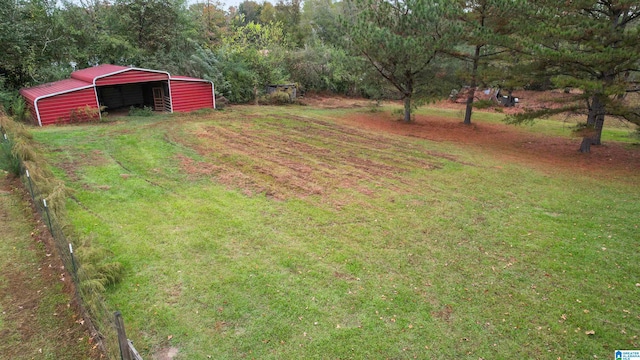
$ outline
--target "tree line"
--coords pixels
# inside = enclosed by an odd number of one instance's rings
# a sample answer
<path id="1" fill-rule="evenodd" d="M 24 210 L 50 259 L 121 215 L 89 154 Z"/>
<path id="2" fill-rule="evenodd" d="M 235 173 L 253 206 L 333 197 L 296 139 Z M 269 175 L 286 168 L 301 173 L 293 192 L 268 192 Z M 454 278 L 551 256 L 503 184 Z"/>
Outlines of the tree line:
<path id="1" fill-rule="evenodd" d="M 599 144 L 605 116 L 614 116 L 640 125 L 639 105 L 629 101 L 627 94 L 639 91 L 640 55 L 640 6 L 636 0 L 488 0 L 280 0 L 276 3 L 246 0 L 237 7 L 224 8 L 221 3 L 209 0 L 192 4 L 181 0 L 0 0 L 0 97 L 20 88 L 65 78 L 74 70 L 105 63 L 151 68 L 213 80 L 218 94 L 239 103 L 252 101 L 267 83 L 297 83 L 303 90 L 404 100 L 404 121 L 411 121 L 412 109 L 425 101 L 446 96 L 450 91 L 467 85 L 465 123 L 471 123 L 475 88 L 499 87 L 507 92 L 520 88 L 533 89 L 567 88 L 577 90 L 552 107 L 523 112 L 509 119 L 514 123 L 563 112 L 584 114 L 581 151 L 588 152 L 592 144 Z"/>

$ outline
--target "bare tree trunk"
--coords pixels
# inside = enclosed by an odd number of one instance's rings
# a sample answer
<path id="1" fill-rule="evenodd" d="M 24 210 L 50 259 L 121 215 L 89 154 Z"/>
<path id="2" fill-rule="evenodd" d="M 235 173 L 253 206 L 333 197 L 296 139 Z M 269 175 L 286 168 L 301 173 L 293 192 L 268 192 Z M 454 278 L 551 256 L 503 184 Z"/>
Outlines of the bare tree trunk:
<path id="1" fill-rule="evenodd" d="M 595 134 L 593 140 L 592 145 L 601 145 L 601 138 L 603 127 L 605 115 L 604 112 L 604 108 L 601 114 L 600 114 L 596 117 L 596 121 L 594 126 Z"/>
<path id="2" fill-rule="evenodd" d="M 604 104 L 601 98 L 602 94 L 596 93 L 592 97 L 588 112 L 586 133 L 583 138 L 579 151 L 583 153 L 589 153 L 591 145 L 601 145 L 601 137 L 605 115 L 605 111 Z"/>
<path id="3" fill-rule="evenodd" d="M 464 124 L 469 125 L 471 124 L 471 120 L 473 104 L 475 91 L 475 85 L 471 85 L 470 91 L 469 92 L 469 96 L 467 97 L 465 113 Z"/>
<path id="4" fill-rule="evenodd" d="M 470 90 L 469 91 L 466 102 L 466 108 L 465 113 L 464 124 L 470 125 L 473 105 L 477 84 L 477 72 L 479 63 L 480 55 L 481 45 L 476 45 L 473 60 L 473 66 L 471 76 Z"/>
<path id="5" fill-rule="evenodd" d="M 404 122 L 409 123 L 411 120 L 411 95 L 405 95 L 404 102 Z"/>
<path id="6" fill-rule="evenodd" d="M 581 143 L 581 145 L 579 151 L 582 153 L 590 153 L 590 148 L 592 141 L 592 139 L 588 137 L 584 137 Z"/>

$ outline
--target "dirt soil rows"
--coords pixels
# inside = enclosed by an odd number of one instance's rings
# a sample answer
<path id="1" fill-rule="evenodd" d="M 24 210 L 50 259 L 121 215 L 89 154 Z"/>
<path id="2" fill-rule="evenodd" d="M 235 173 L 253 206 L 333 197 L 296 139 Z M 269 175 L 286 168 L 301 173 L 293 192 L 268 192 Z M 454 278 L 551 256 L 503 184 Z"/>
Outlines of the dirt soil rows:
<path id="1" fill-rule="evenodd" d="M 499 159 L 509 162 L 521 162 L 539 169 L 546 169 L 554 172 L 559 170 L 589 173 L 595 176 L 603 176 L 637 174 L 640 169 L 640 146 L 603 141 L 603 145 L 592 147 L 591 154 L 582 154 L 577 151 L 580 144 L 580 138 L 570 138 L 536 134 L 526 131 L 526 126 L 521 127 L 510 125 L 473 122 L 471 126 L 462 125 L 462 112 L 466 105 L 443 100 L 434 106 L 441 108 L 461 110 L 460 120 L 443 117 L 417 115 L 414 123 L 408 124 L 399 121 L 399 117 L 386 113 L 365 113 L 342 118 L 343 123 L 361 128 L 375 131 L 428 139 L 434 141 L 447 141 L 481 148 L 492 153 Z M 512 113 L 520 111 L 525 107 L 535 109 L 560 97 L 570 96 L 559 91 L 550 92 L 520 91 L 513 94 L 521 98 L 521 105 L 513 108 L 500 108 L 502 113 Z M 308 105 L 326 108 L 348 108 L 371 107 L 373 103 L 368 100 L 335 97 L 327 98 L 312 94 L 303 101 Z M 481 111 L 496 112 L 491 109 Z"/>
<path id="2" fill-rule="evenodd" d="M 331 121 L 298 112 L 268 116 L 252 113 L 253 106 L 240 106 L 240 113 L 216 114 L 216 122 L 188 130 L 188 134 L 172 135 L 180 132 L 177 128 L 169 132 L 168 141 L 195 150 L 205 161 L 198 161 L 186 156 L 177 156 L 182 169 L 193 177 L 214 177 L 219 182 L 241 190 L 247 195 L 262 193 L 276 199 L 317 195 L 324 198 L 341 189 L 354 189 L 363 194 L 372 195 L 377 187 L 388 188 L 398 192 L 410 192 L 415 185 L 407 183 L 408 179 L 400 174 L 418 169 L 427 170 L 439 168 L 444 160 L 458 162 L 462 161 L 451 154 L 431 153 L 426 148 L 387 135 L 391 134 L 452 143 L 473 148 L 505 164 L 514 163 L 552 173 L 563 171 L 570 175 L 576 173 L 602 178 L 634 178 L 640 169 L 640 148 L 634 145 L 606 142 L 600 146 L 594 146 L 591 154 L 582 154 L 577 151 L 580 139 L 531 133 L 525 127 L 476 121 L 469 127 L 456 118 L 417 115 L 414 122 L 408 124 L 400 121 L 398 115 L 382 111 L 372 112 L 367 109 L 371 104 L 370 100 L 360 99 L 312 96 L 304 99 L 307 104 L 315 107 L 333 109 L 363 109 L 359 111 L 349 111 L 342 115 L 330 115 Z M 337 163 L 346 165 L 340 168 L 330 165 Z M 403 151 L 387 151 L 391 148 Z"/>
<path id="3" fill-rule="evenodd" d="M 215 177 L 218 182 L 240 189 L 247 195 L 262 193 L 276 199 L 317 195 L 324 198 L 342 189 L 354 189 L 362 194 L 371 195 L 374 191 L 370 186 L 389 188 L 399 192 L 407 192 L 414 187 L 400 174 L 418 169 L 426 171 L 440 167 L 442 160 L 457 161 L 452 157 L 442 154 L 431 153 L 399 139 L 314 118 L 303 118 L 293 115 L 279 115 L 278 120 L 254 122 L 250 116 L 243 118 L 231 113 L 229 120 L 219 117 L 215 125 L 208 125 L 190 131 L 189 135 L 173 137 L 169 140 L 195 150 L 206 161 L 195 161 L 189 157 L 177 155 L 182 169 L 192 177 Z M 284 129 L 283 120 L 294 120 Z M 415 155 L 402 156 L 409 152 Z M 399 149 L 390 153 L 389 149 Z"/>

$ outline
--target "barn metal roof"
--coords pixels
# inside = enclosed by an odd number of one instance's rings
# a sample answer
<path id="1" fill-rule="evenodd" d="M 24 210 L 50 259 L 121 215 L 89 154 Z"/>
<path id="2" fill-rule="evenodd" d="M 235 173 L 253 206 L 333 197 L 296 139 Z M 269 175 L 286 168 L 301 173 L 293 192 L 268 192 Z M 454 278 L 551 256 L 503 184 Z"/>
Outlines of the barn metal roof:
<path id="1" fill-rule="evenodd" d="M 44 84 L 29 88 L 24 88 L 20 90 L 20 94 L 32 101 L 34 101 L 39 98 L 47 97 L 84 89 L 93 86 L 96 79 L 102 78 L 133 70 L 146 72 L 166 74 L 168 79 L 170 77 L 169 73 L 162 71 L 106 64 L 101 65 L 80 70 L 71 73 L 71 78 Z M 182 80 L 203 81 L 202 79 L 189 78 L 185 77 L 180 77 Z"/>
<path id="2" fill-rule="evenodd" d="M 198 78 L 189 77 L 185 76 L 173 76 L 173 75 L 169 77 L 172 80 L 177 80 L 190 81 L 207 82 L 211 82 L 211 81 Z"/>
<path id="3" fill-rule="evenodd" d="M 92 83 L 93 83 L 96 78 L 118 73 L 132 69 L 133 68 L 123 66 L 107 64 L 97 66 L 88 68 L 76 71 L 71 74 L 71 77 L 77 79 Z"/>
<path id="4" fill-rule="evenodd" d="M 32 101 L 34 101 L 38 98 L 46 97 L 56 95 L 88 88 L 93 86 L 92 82 L 88 82 L 81 80 L 72 78 L 43 84 L 34 87 L 21 89 L 20 94 Z"/>

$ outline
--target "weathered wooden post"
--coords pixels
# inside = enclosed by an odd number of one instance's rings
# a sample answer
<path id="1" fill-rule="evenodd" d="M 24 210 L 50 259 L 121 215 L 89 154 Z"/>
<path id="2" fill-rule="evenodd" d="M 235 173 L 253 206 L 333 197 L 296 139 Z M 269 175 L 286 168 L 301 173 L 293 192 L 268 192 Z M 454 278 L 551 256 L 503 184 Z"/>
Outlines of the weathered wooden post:
<path id="1" fill-rule="evenodd" d="M 131 356 L 131 352 L 129 351 L 129 347 L 123 320 L 120 312 L 116 311 L 114 314 L 119 345 L 121 357 L 122 360 L 133 360 Z"/>

